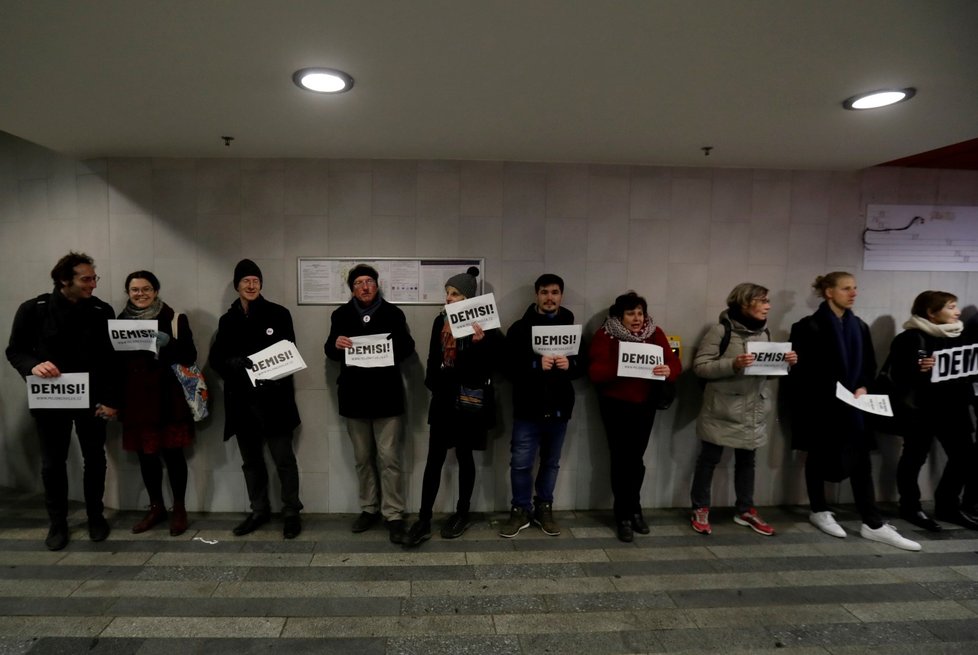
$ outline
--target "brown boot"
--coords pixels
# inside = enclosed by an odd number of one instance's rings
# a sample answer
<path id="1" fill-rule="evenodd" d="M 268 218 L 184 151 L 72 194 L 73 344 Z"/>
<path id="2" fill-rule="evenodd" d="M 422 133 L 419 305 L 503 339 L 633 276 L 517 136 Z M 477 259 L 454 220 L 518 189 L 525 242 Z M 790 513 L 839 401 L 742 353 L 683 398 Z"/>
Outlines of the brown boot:
<path id="1" fill-rule="evenodd" d="M 184 503 L 179 503 L 175 502 L 171 511 L 169 526 L 171 536 L 178 536 L 183 534 L 188 528 L 188 518 Z"/>
<path id="2" fill-rule="evenodd" d="M 132 527 L 132 533 L 137 534 L 147 531 L 167 518 L 167 511 L 162 503 L 151 503 L 148 511 L 141 521 Z"/>

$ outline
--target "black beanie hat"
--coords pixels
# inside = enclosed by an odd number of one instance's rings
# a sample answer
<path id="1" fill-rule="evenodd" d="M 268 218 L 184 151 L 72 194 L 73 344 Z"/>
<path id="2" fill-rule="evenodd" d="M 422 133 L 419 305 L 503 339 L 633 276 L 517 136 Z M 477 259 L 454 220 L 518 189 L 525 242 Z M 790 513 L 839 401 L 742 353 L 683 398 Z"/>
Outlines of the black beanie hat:
<path id="1" fill-rule="evenodd" d="M 352 292 L 353 288 L 354 282 L 358 277 L 367 276 L 371 277 L 375 282 L 379 282 L 379 274 L 372 266 L 365 264 L 358 264 L 349 271 L 347 278 L 348 286 Z"/>
<path id="2" fill-rule="evenodd" d="M 247 258 L 239 261 L 235 267 L 233 277 L 233 286 L 236 291 L 242 278 L 250 276 L 256 276 L 263 283 L 261 270 L 255 262 Z"/>

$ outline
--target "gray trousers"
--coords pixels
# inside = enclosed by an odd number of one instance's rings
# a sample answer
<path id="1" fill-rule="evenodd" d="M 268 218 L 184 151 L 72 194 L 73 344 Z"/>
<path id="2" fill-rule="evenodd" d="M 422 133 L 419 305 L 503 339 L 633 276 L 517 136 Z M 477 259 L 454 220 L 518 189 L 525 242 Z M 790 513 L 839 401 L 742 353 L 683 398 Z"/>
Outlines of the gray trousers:
<path id="1" fill-rule="evenodd" d="M 402 430 L 403 416 L 375 419 L 347 419 L 347 429 L 353 445 L 359 489 L 359 500 L 362 511 L 373 513 L 380 511 L 386 521 L 402 519 L 405 505 L 403 476 L 400 445 Z"/>

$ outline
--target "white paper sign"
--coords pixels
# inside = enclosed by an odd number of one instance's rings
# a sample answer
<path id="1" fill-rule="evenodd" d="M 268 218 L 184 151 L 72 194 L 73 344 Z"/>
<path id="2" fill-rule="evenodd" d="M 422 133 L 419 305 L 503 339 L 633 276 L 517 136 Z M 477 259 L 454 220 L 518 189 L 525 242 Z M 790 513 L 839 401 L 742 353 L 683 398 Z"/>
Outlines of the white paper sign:
<path id="1" fill-rule="evenodd" d="M 978 343 L 935 351 L 932 356 L 936 359 L 935 365 L 931 370 L 931 382 L 937 382 L 978 375 Z"/>
<path id="2" fill-rule="evenodd" d="M 617 375 L 621 377 L 627 377 L 657 380 L 665 380 L 667 376 L 653 375 L 652 368 L 664 364 L 664 355 L 662 347 L 652 344 L 620 341 L 618 349 L 618 364 Z"/>
<path id="3" fill-rule="evenodd" d="M 254 365 L 247 372 L 252 384 L 256 385 L 256 380 L 277 380 L 293 374 L 306 368 L 306 365 L 295 344 L 287 340 L 282 340 L 269 347 L 250 355 L 249 358 Z"/>
<path id="4" fill-rule="evenodd" d="M 532 342 L 532 349 L 535 354 L 557 356 L 573 356 L 579 353 L 582 331 L 582 325 L 559 325 L 557 326 L 532 326 L 531 334 Z"/>
<path id="5" fill-rule="evenodd" d="M 353 346 L 345 350 L 345 362 L 347 366 L 362 367 L 368 368 L 373 367 L 389 367 L 395 365 L 393 342 L 390 338 L 391 333 L 350 337 Z"/>
<path id="6" fill-rule="evenodd" d="M 886 394 L 865 394 L 857 398 L 846 388 L 839 382 L 837 382 L 836 391 L 836 397 L 846 403 L 862 411 L 883 416 L 892 417 L 893 413 L 889 398 Z"/>
<path id="7" fill-rule="evenodd" d="M 780 376 L 788 375 L 789 367 L 784 355 L 791 351 L 791 342 L 747 342 L 747 353 L 756 355 L 753 364 L 747 367 L 743 371 L 745 375 Z"/>
<path id="8" fill-rule="evenodd" d="M 157 339 L 158 323 L 157 319 L 149 320 L 121 320 L 117 319 L 107 321 L 109 334 L 114 350 L 119 351 L 149 351 L 157 354 Z"/>
<path id="9" fill-rule="evenodd" d="M 30 409 L 86 409 L 90 407 L 90 396 L 89 373 L 64 373 L 60 376 L 51 378 L 43 378 L 32 375 L 26 377 L 28 397 L 28 405 Z"/>
<path id="10" fill-rule="evenodd" d="M 501 327 L 495 300 L 492 293 L 482 295 L 445 305 L 446 318 L 449 322 L 452 335 L 457 339 L 474 333 L 472 323 L 478 323 L 483 330 L 497 329 Z"/>

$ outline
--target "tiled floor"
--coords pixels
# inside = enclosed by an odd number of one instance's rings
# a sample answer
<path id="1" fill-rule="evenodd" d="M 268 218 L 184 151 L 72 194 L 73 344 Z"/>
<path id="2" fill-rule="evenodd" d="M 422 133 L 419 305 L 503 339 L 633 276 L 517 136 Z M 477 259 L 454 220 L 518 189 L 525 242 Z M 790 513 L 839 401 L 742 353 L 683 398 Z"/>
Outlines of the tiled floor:
<path id="1" fill-rule="evenodd" d="M 352 516 L 308 515 L 300 539 L 284 542 L 276 521 L 249 537 L 235 538 L 229 532 L 241 515 L 194 515 L 190 532 L 174 539 L 163 529 L 132 536 L 136 513 L 110 515 L 114 531 L 104 544 L 90 543 L 80 506 L 72 517 L 72 543 L 56 554 L 43 549 L 46 520 L 39 497 L 0 489 L 0 655 L 56 653 L 134 654 L 385 653 L 468 654 L 765 652 L 796 655 L 873 653 L 917 655 L 978 654 L 978 533 L 952 528 L 934 537 L 894 520 L 903 533 L 923 541 L 923 553 L 907 553 L 858 538 L 858 520 L 850 511 L 839 514 L 850 535 L 845 541 L 825 536 L 808 525 L 804 508 L 765 508 L 762 513 L 779 531 L 768 539 L 732 523 L 730 511 L 714 511 L 715 533 L 708 537 L 692 533 L 681 510 L 651 512 L 652 534 L 627 545 L 616 541 L 604 512 L 557 513 L 564 530 L 556 539 L 530 527 L 513 540 L 497 538 L 492 522 L 506 518 L 502 513 L 484 518 L 458 541 L 434 538 L 414 552 L 392 545 L 381 528 L 356 536 L 348 531 Z"/>

